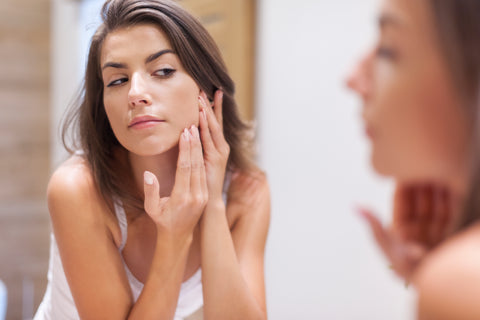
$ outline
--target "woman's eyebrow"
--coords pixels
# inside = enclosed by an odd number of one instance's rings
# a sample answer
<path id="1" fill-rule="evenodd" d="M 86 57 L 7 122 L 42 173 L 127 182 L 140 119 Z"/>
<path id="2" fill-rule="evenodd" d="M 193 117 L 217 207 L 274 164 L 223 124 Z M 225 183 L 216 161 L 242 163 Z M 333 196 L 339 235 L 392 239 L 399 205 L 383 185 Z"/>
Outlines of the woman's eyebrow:
<path id="1" fill-rule="evenodd" d="M 380 28 L 380 29 L 384 29 L 388 26 L 391 26 L 398 27 L 403 25 L 403 21 L 400 18 L 393 14 L 389 13 L 382 13 L 378 19 L 378 24 Z"/>
<path id="2" fill-rule="evenodd" d="M 103 70 L 108 67 L 116 68 L 121 69 L 126 69 L 127 67 L 127 65 L 122 63 L 108 62 L 103 65 L 102 70 Z"/>
<path id="3" fill-rule="evenodd" d="M 170 53 L 176 53 L 172 50 L 170 49 L 165 49 L 152 54 L 145 59 L 145 64 L 151 63 L 152 62 L 160 57 L 165 54 Z M 127 65 L 123 63 L 112 62 L 108 62 L 103 65 L 102 70 L 109 67 L 120 69 L 126 69 Z"/>
<path id="4" fill-rule="evenodd" d="M 146 64 L 147 64 L 157 59 L 161 56 L 167 53 L 174 53 L 174 51 L 170 49 L 165 49 L 151 55 L 146 58 L 145 63 Z"/>

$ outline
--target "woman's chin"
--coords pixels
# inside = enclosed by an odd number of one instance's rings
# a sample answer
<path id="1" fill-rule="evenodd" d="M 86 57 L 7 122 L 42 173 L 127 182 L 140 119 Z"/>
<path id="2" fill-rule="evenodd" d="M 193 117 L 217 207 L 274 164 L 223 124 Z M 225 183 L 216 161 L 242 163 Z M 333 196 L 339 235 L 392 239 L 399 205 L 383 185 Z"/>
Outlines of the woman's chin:
<path id="1" fill-rule="evenodd" d="M 422 171 L 421 165 L 416 166 L 410 165 L 404 165 L 408 160 L 402 161 L 390 162 L 379 159 L 372 156 L 371 161 L 371 165 L 373 169 L 378 175 L 389 178 L 392 178 L 396 181 L 400 181 L 404 183 L 422 183 L 434 181 L 441 181 L 442 177 L 434 174 L 426 168 Z"/>
<path id="2" fill-rule="evenodd" d="M 370 162 L 371 166 L 375 173 L 381 176 L 385 177 L 398 179 L 406 173 L 401 171 L 405 168 L 400 168 L 390 161 L 388 161 L 392 159 L 386 159 L 373 151 L 371 155 Z"/>
<path id="3" fill-rule="evenodd" d="M 374 171 L 379 175 L 387 177 L 391 177 L 393 176 L 393 172 L 386 166 L 384 162 L 380 161 L 373 156 L 371 158 L 371 166 Z"/>
<path id="4" fill-rule="evenodd" d="M 145 157 L 158 156 L 172 151 L 178 149 L 178 143 L 176 144 L 165 144 L 143 145 L 131 146 L 128 148 L 126 148 L 129 152 L 134 154 L 138 156 Z"/>

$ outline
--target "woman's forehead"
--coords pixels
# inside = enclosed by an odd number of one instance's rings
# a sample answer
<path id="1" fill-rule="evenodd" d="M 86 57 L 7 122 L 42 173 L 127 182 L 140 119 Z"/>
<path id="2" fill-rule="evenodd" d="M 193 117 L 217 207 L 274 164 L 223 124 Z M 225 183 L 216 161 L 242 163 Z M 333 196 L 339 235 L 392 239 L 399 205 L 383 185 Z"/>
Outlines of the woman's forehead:
<path id="1" fill-rule="evenodd" d="M 173 50 L 169 39 L 164 31 L 158 26 L 151 24 L 142 24 L 121 28 L 113 31 L 107 35 L 102 46 L 101 55 L 101 60 L 102 64 L 107 61 L 115 61 L 133 57 L 142 59 L 151 54 L 163 50 Z"/>
<path id="2" fill-rule="evenodd" d="M 408 46 L 416 48 L 416 50 L 421 50 L 425 49 L 429 51 L 432 49 L 438 50 L 438 41 L 437 32 L 435 27 L 433 11 L 429 3 L 430 0 L 383 0 L 378 19 L 379 27 L 382 32 L 386 31 L 391 35 L 395 35 L 396 39 Z"/>
<path id="3" fill-rule="evenodd" d="M 381 23 L 383 17 L 388 17 L 387 21 L 396 22 L 400 26 L 409 29 L 414 29 L 416 30 L 421 29 L 425 31 L 429 31 L 433 29 L 433 13 L 430 5 L 429 4 L 429 0 L 383 0 L 379 14 Z"/>

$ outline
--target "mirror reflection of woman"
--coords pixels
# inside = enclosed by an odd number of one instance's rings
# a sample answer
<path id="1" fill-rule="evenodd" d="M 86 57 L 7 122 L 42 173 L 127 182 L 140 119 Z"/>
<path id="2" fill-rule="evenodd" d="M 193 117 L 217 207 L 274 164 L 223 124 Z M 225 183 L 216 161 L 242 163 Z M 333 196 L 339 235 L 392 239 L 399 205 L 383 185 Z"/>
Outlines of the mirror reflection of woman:
<path id="1" fill-rule="evenodd" d="M 478 112 L 479 108 L 480 46 L 480 0 L 383 0 L 379 22 L 379 38 L 375 46 L 359 63 L 348 79 L 348 84 L 363 100 L 363 119 L 372 148 L 371 162 L 378 173 L 396 179 L 392 224 L 388 229 L 366 208 L 358 209 L 371 227 L 376 240 L 395 271 L 413 285 L 418 293 L 418 319 L 480 319 L 480 224 L 479 189 L 480 183 L 479 132 Z"/>
<path id="2" fill-rule="evenodd" d="M 106 2 L 102 10 L 103 23 L 92 38 L 83 91 L 74 114 L 66 124 L 66 129 L 77 126 L 77 151 L 54 172 L 48 187 L 48 203 L 53 227 L 48 288 L 34 319 L 266 319 L 266 310 L 263 263 L 270 211 L 269 189 L 265 176 L 253 163 L 248 128 L 238 117 L 234 96 L 234 87 L 216 45 L 203 27 L 189 14 L 173 2 L 165 0 L 112 0 Z"/>

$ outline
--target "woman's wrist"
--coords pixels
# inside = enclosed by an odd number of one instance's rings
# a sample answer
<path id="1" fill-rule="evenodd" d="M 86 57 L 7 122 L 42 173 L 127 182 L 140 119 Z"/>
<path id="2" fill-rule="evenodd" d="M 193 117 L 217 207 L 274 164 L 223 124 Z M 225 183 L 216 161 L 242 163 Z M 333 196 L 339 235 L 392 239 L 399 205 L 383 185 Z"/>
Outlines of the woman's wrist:
<path id="1" fill-rule="evenodd" d="M 205 212 L 214 211 L 225 211 L 226 205 L 222 197 L 223 196 L 216 196 L 218 197 L 211 198 L 210 197 L 208 201 L 205 210 Z"/>
<path id="2" fill-rule="evenodd" d="M 183 247 L 189 247 L 193 241 L 193 230 L 190 232 L 175 232 L 167 229 L 159 230 L 157 227 L 157 244 L 161 244 L 165 247 L 177 247 L 179 250 Z"/>

